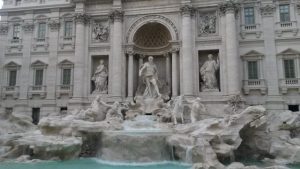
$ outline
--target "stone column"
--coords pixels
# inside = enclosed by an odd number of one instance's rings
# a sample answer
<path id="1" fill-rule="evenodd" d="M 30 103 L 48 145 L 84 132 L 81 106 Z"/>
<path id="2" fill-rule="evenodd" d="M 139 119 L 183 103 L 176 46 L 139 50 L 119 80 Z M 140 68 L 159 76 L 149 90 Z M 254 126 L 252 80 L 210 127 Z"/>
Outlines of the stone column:
<path id="1" fill-rule="evenodd" d="M 76 23 L 76 35 L 75 46 L 75 50 L 74 79 L 74 89 L 73 99 L 80 100 L 82 100 L 84 95 L 84 84 L 83 80 L 85 75 L 84 69 L 85 61 L 87 56 L 85 56 L 85 26 L 88 22 L 89 18 L 85 13 L 76 13 L 74 18 Z"/>
<path id="2" fill-rule="evenodd" d="M 128 94 L 128 98 L 131 99 L 133 98 L 133 93 L 134 95 L 133 88 L 133 60 L 134 54 L 133 50 L 129 49 L 128 51 L 127 49 L 128 59 L 128 92 L 127 90 Z"/>
<path id="3" fill-rule="evenodd" d="M 112 68 L 112 72 L 110 73 L 111 83 L 112 81 L 111 88 L 111 96 L 114 97 L 121 98 L 122 96 L 122 76 L 123 70 L 122 68 L 123 62 L 122 62 L 124 58 L 122 58 L 123 54 L 122 53 L 122 29 L 123 11 L 119 10 L 120 9 L 116 9 L 111 12 L 110 17 L 113 23 L 113 27 L 112 44 L 111 48 L 112 52 L 111 51 L 112 55 L 111 57 L 112 59 L 112 63 L 113 67 Z"/>
<path id="4" fill-rule="evenodd" d="M 194 52 L 192 46 L 193 42 L 192 33 L 192 21 L 191 17 L 194 13 L 194 9 L 190 6 L 188 5 L 184 5 L 186 6 L 181 7 L 182 17 L 182 83 L 181 81 L 182 87 L 182 94 L 187 96 L 191 96 L 194 95 L 193 92 L 194 88 L 193 77 L 193 56 Z"/>
<path id="5" fill-rule="evenodd" d="M 228 94 L 230 95 L 239 94 L 241 89 L 240 84 L 241 79 L 239 78 L 240 70 L 240 59 L 238 53 L 238 42 L 237 35 L 236 22 L 236 18 L 235 16 L 239 9 L 239 4 L 236 3 L 232 1 L 227 1 L 220 5 L 220 10 L 222 14 L 225 14 L 226 30 L 226 41 L 225 39 L 226 47 L 227 71 L 228 85 Z"/>
<path id="6" fill-rule="evenodd" d="M 178 53 L 177 55 L 178 51 L 178 48 L 172 48 L 171 52 L 172 54 L 172 96 L 174 97 L 178 96 L 178 70 L 177 65 L 178 65 L 177 61 L 178 57 L 177 58 Z"/>
<path id="7" fill-rule="evenodd" d="M 171 74 L 170 69 L 171 71 L 170 64 L 170 57 L 169 53 L 167 53 L 165 54 L 166 62 L 166 80 L 167 84 L 171 89 Z"/>
<path id="8" fill-rule="evenodd" d="M 139 70 L 143 64 L 143 60 L 145 56 L 141 54 L 139 56 Z"/>

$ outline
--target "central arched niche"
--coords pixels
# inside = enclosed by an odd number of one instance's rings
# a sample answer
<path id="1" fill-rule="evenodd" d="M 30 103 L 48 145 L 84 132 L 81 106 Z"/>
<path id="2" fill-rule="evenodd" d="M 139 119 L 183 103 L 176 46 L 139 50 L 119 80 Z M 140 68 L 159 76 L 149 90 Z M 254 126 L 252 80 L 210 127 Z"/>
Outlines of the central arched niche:
<path id="1" fill-rule="evenodd" d="M 140 49 L 145 49 L 162 50 L 169 46 L 172 38 L 170 33 L 168 29 L 163 25 L 159 23 L 154 22 L 152 23 L 148 23 L 140 27 L 135 34 L 133 38 L 134 46 Z"/>
<path id="2" fill-rule="evenodd" d="M 152 21 L 154 22 L 150 22 L 146 23 L 137 29 L 133 37 L 134 49 L 138 56 L 141 55 L 146 57 L 137 57 L 134 62 L 135 68 L 134 73 L 135 71 L 135 79 L 139 79 L 138 72 L 141 65 L 139 58 L 143 58 L 143 63 L 147 62 L 148 58 L 150 55 L 154 57 L 154 62 L 157 66 L 158 72 L 159 87 L 161 92 L 165 94 L 169 92 L 169 88 L 171 73 L 170 75 L 171 69 L 171 61 L 168 56 L 171 46 L 170 41 L 172 41 L 172 37 L 170 32 L 168 28 L 164 25 L 160 23 Z M 134 81 L 134 87 L 138 94 L 142 94 L 144 90 L 139 90 L 139 85 L 142 85 L 143 81 Z"/>

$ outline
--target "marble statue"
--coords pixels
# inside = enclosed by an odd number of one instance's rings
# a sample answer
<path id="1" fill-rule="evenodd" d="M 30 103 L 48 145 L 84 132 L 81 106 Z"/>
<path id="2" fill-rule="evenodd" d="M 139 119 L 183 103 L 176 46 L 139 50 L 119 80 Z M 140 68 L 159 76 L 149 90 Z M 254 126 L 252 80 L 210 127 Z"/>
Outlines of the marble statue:
<path id="1" fill-rule="evenodd" d="M 216 33 L 216 18 L 217 18 L 215 14 L 207 14 L 205 15 L 201 15 L 199 19 L 199 33 L 200 37 L 201 35 L 212 34 Z"/>
<path id="2" fill-rule="evenodd" d="M 104 60 L 101 59 L 99 62 L 99 65 L 96 70 L 92 78 L 95 84 L 95 88 L 94 92 L 100 93 L 103 94 L 107 94 L 108 90 L 108 70 L 106 66 L 104 64 Z"/>
<path id="3" fill-rule="evenodd" d="M 106 103 L 102 101 L 99 102 L 104 106 L 108 107 L 108 110 L 106 114 L 106 119 L 104 120 L 108 121 L 115 120 L 122 122 L 124 118 L 123 117 L 122 110 L 123 108 L 120 103 L 116 101 L 117 102 L 115 102 L 111 105 Z"/>
<path id="4" fill-rule="evenodd" d="M 101 25 L 102 24 L 95 24 L 94 27 L 93 32 L 94 30 L 94 34 L 97 36 L 95 36 L 95 40 L 106 41 L 108 40 L 109 34 L 109 29 L 107 25 L 106 27 Z"/>
<path id="5" fill-rule="evenodd" d="M 196 98 L 196 99 L 192 101 L 188 101 L 188 103 L 191 103 L 191 114 L 190 112 L 191 123 L 193 123 L 198 122 L 196 121 L 200 120 L 200 117 L 199 116 L 206 114 L 207 114 L 207 110 L 205 106 L 204 105 L 203 103 L 202 105 L 201 98 L 197 97 L 199 98 Z"/>
<path id="6" fill-rule="evenodd" d="M 159 90 L 158 83 L 158 71 L 156 66 L 153 62 L 153 57 L 151 56 L 148 57 L 148 62 L 144 63 L 140 69 L 139 72 L 139 76 L 142 77 L 144 84 L 145 82 L 146 87 L 143 95 L 145 99 L 146 98 L 152 98 L 161 97 L 161 94 Z"/>
<path id="7" fill-rule="evenodd" d="M 177 123 L 177 116 L 179 115 L 181 119 L 181 122 L 184 123 L 184 119 L 183 114 L 184 110 L 183 101 L 183 96 L 179 96 L 175 98 L 174 101 L 174 106 L 172 110 L 172 115 L 174 124 L 176 125 Z"/>
<path id="8" fill-rule="evenodd" d="M 213 55 L 211 54 L 208 55 L 208 60 L 204 63 L 200 69 L 200 74 L 203 81 L 203 83 L 201 87 L 202 89 L 202 91 L 218 91 L 218 85 L 216 76 L 216 72 L 219 68 L 219 58 L 217 58 L 217 61 L 213 60 Z"/>

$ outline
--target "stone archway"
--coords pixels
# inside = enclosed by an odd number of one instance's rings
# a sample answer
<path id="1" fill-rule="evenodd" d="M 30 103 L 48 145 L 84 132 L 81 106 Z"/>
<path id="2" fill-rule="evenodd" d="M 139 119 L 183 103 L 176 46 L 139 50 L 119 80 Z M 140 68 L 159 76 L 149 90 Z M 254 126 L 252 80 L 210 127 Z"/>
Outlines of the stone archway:
<path id="1" fill-rule="evenodd" d="M 170 33 L 168 29 L 163 25 L 159 23 L 153 22 L 155 23 L 148 23 L 139 28 L 135 34 L 133 38 L 134 45 L 139 48 L 150 49 L 154 50 L 158 50 L 164 48 L 168 46 L 172 38 Z"/>
<path id="2" fill-rule="evenodd" d="M 170 34 L 170 40 L 175 41 L 177 41 L 179 38 L 179 33 L 177 28 L 173 22 L 170 19 L 160 15 L 146 15 L 148 16 L 144 16 L 136 20 L 131 26 L 128 31 L 126 36 L 126 40 L 127 44 L 133 44 L 134 40 L 134 37 L 138 30 L 143 26 L 150 23 L 154 23 L 163 25 L 169 32 Z"/>
<path id="3" fill-rule="evenodd" d="M 163 16 L 157 15 L 148 15 L 150 16 L 145 16 L 135 21 L 131 26 L 127 34 L 126 39 L 128 47 L 127 49 L 128 53 L 128 97 L 132 97 L 137 90 L 140 82 L 138 80 L 138 71 L 140 67 L 147 59 L 150 55 L 154 56 L 154 61 L 157 66 L 159 72 L 158 77 L 162 85 L 163 86 L 167 86 L 169 92 L 171 88 L 171 75 L 172 70 L 171 65 L 173 64 L 170 52 L 174 44 L 178 39 L 178 32 L 176 27 L 171 20 Z M 174 54 L 174 59 L 178 60 L 177 59 L 177 54 Z"/>

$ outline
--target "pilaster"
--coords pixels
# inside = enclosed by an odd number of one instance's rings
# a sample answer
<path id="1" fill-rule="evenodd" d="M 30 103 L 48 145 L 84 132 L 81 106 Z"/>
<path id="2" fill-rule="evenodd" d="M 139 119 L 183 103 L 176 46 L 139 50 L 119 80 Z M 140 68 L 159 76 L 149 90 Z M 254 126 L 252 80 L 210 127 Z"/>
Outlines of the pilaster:
<path id="1" fill-rule="evenodd" d="M 56 91 L 56 79 L 57 59 L 57 53 L 58 45 L 57 40 L 59 39 L 58 32 L 58 31 L 60 27 L 59 16 L 59 14 L 60 13 L 56 12 L 54 13 L 55 17 L 50 20 L 49 25 L 50 30 L 49 33 L 49 57 L 47 71 L 46 76 L 47 76 L 46 80 L 47 92 L 47 99 L 51 100 L 55 100 L 56 99 L 55 95 Z"/>
<path id="2" fill-rule="evenodd" d="M 74 78 L 73 82 L 74 86 L 73 90 L 74 90 L 72 99 L 70 102 L 79 107 L 83 105 L 85 94 L 85 86 L 83 81 L 85 80 L 86 74 L 86 69 L 85 67 L 87 58 L 86 53 L 86 36 L 85 38 L 86 32 L 86 26 L 89 22 L 90 18 L 85 12 L 85 6 L 84 1 L 76 1 L 76 6 L 74 18 L 75 24 L 76 33 L 75 42 L 75 48 L 74 69 Z"/>
<path id="3" fill-rule="evenodd" d="M 110 18 L 113 24 L 113 30 L 112 41 L 111 52 L 112 56 L 110 57 L 110 61 L 112 61 L 112 72 L 110 73 L 111 83 L 111 93 L 109 93 L 112 97 L 117 98 L 121 98 L 122 96 L 122 84 L 123 77 L 122 77 L 124 69 L 124 59 L 122 51 L 123 45 L 123 38 L 122 34 L 123 22 L 122 24 L 124 12 L 120 9 L 114 9 L 110 14 Z"/>
<path id="4" fill-rule="evenodd" d="M 227 90 L 229 95 L 232 95 L 239 94 L 241 89 L 241 77 L 240 79 L 241 62 L 238 51 L 238 47 L 239 47 L 237 36 L 236 19 L 236 15 L 238 14 L 240 6 L 239 4 L 231 0 L 229 1 L 223 2 L 219 7 L 221 14 L 225 15 L 226 31 L 225 29 L 226 37 L 225 42 L 226 46 L 227 72 Z"/>
<path id="5" fill-rule="evenodd" d="M 186 4 L 180 8 L 182 16 L 182 79 L 181 83 L 182 87 L 182 94 L 188 96 L 192 96 L 194 95 L 194 91 L 193 68 L 194 55 L 193 46 L 192 23 L 192 19 L 191 18 L 194 14 L 194 9 L 190 4 Z"/>
<path id="6" fill-rule="evenodd" d="M 33 80 L 31 77 L 33 76 L 29 73 L 32 73 L 31 68 L 31 52 L 33 39 L 34 27 L 34 23 L 30 20 L 33 19 L 33 13 L 27 13 L 25 16 L 28 21 L 25 21 L 22 26 L 23 34 L 23 46 L 24 44 L 23 52 L 23 56 L 21 69 L 20 74 L 20 95 L 19 99 L 21 100 L 25 100 L 28 99 L 28 89 L 31 84 Z"/>

